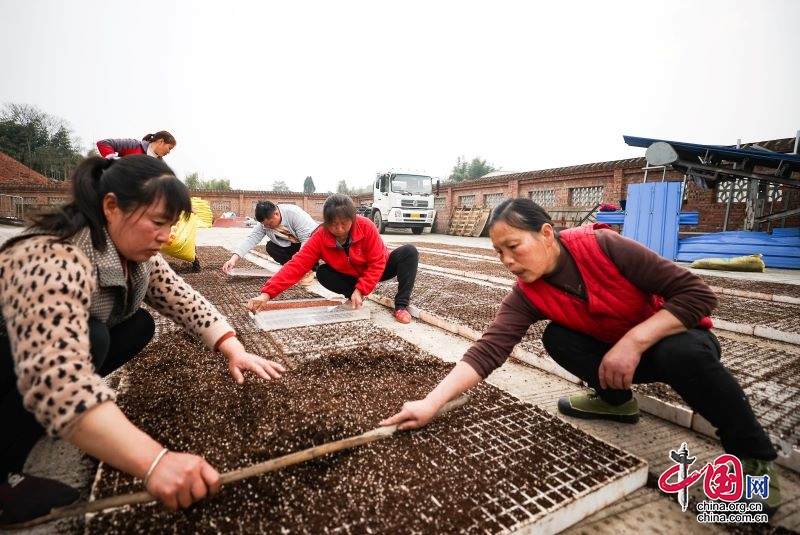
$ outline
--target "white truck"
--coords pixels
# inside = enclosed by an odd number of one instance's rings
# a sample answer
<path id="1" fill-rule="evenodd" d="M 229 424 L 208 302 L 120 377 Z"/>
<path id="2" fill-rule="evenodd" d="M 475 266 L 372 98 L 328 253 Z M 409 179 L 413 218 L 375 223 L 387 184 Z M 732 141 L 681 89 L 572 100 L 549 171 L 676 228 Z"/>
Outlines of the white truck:
<path id="1" fill-rule="evenodd" d="M 377 172 L 373 190 L 373 202 L 368 215 L 374 223 L 379 233 L 383 234 L 386 228 L 410 228 L 414 234 L 421 234 L 425 228 L 432 227 L 435 216 L 433 188 L 433 178 L 427 175 L 398 171 Z"/>

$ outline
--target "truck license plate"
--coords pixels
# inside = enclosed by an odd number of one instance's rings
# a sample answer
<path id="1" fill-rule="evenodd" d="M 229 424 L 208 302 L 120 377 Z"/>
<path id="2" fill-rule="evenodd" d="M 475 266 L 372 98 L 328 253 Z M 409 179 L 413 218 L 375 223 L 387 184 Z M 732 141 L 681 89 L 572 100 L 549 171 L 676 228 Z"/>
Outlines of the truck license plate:
<path id="1" fill-rule="evenodd" d="M 423 216 L 420 214 L 411 214 L 411 217 L 414 218 L 420 218 Z"/>

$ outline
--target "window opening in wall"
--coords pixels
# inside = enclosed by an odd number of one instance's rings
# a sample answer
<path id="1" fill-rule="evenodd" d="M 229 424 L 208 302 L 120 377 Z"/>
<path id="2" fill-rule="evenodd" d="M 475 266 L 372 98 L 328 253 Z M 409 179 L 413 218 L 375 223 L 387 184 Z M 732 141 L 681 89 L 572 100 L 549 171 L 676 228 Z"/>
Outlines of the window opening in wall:
<path id="1" fill-rule="evenodd" d="M 551 189 L 547 190 L 533 190 L 529 191 L 528 196 L 532 200 L 537 204 L 543 207 L 551 207 L 555 206 L 555 190 Z"/>
<path id="2" fill-rule="evenodd" d="M 492 193 L 484 195 L 485 206 L 488 208 L 493 208 L 502 202 L 505 197 L 504 193 Z"/>
<path id="3" fill-rule="evenodd" d="M 594 205 L 602 202 L 603 186 L 593 186 L 589 187 L 584 187 L 570 188 L 570 206 L 594 206 Z"/>
<path id="4" fill-rule="evenodd" d="M 466 196 L 459 196 L 459 206 L 462 207 L 466 207 L 473 206 L 475 203 L 475 195 L 470 195 Z"/>
<path id="5" fill-rule="evenodd" d="M 438 210 L 442 210 L 446 208 L 446 198 L 444 197 L 435 197 L 434 202 L 434 208 Z"/>
<path id="6" fill-rule="evenodd" d="M 64 197 L 48 197 L 48 205 L 53 206 L 60 206 L 66 204 L 68 201 L 68 199 Z"/>
<path id="7" fill-rule="evenodd" d="M 13 218 L 23 220 L 24 218 L 24 210 L 25 206 L 23 202 L 23 198 L 18 196 L 13 196 L 4 194 L 0 194 L 0 216 Z"/>
<path id="8" fill-rule="evenodd" d="M 227 212 L 231 210 L 231 202 L 229 201 L 215 200 L 217 201 L 211 201 L 211 207 L 213 211 Z"/>
<path id="9" fill-rule="evenodd" d="M 748 179 L 742 178 L 717 184 L 715 195 L 715 201 L 721 203 L 731 202 L 732 203 L 746 203 L 748 195 Z M 783 192 L 779 185 L 773 184 L 768 184 L 766 192 L 766 202 L 781 202 L 783 199 Z"/>

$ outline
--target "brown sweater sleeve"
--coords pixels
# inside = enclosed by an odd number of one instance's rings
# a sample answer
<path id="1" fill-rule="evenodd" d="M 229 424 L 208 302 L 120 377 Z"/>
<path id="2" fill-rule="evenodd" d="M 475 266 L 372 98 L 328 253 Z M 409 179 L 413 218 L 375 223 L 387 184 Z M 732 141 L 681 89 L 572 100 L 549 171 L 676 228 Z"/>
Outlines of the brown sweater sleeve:
<path id="1" fill-rule="evenodd" d="M 672 313 L 688 328 L 696 327 L 702 317 L 710 315 L 717 304 L 717 296 L 703 280 L 684 268 L 666 259 L 644 246 L 611 230 L 597 230 L 597 237 L 600 247 L 618 268 L 623 276 L 644 292 L 661 296 L 665 299 L 664 308 Z M 484 379 L 495 369 L 502 365 L 533 323 L 546 319 L 523 294 L 515 283 L 511 291 L 504 299 L 490 327 L 465 353 L 462 360 L 468 363 Z M 567 290 L 581 287 L 578 273 L 568 256 L 562 266 L 562 272 L 551 278 L 552 283 Z"/>
<path id="2" fill-rule="evenodd" d="M 531 325 L 537 321 L 545 319 L 522 293 L 518 286 L 514 284 L 510 293 L 504 298 L 492 323 L 480 338 L 465 353 L 462 360 L 467 363 L 484 379 L 495 369 L 501 366 L 507 359 L 513 349 L 525 335 Z"/>
<path id="3" fill-rule="evenodd" d="M 688 328 L 695 328 L 702 318 L 709 315 L 716 308 L 718 300 L 712 289 L 698 276 L 631 239 L 622 236 L 611 230 L 598 230 L 596 234 L 599 246 L 618 268 L 623 276 L 644 292 L 661 296 L 666 300 L 663 307 L 674 315 Z"/>

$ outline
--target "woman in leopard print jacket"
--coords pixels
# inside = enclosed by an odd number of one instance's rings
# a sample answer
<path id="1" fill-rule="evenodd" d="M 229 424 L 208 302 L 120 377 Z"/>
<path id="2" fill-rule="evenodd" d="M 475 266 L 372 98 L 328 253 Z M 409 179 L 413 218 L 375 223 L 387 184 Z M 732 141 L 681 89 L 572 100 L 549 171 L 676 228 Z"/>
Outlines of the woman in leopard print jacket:
<path id="1" fill-rule="evenodd" d="M 115 393 L 101 379 L 138 354 L 151 339 L 156 326 L 151 315 L 140 306 L 143 301 L 227 357 L 230 371 L 237 383 L 245 381 L 242 372 L 248 369 L 264 379 L 277 378 L 286 370 L 279 364 L 247 352 L 224 317 L 209 302 L 177 276 L 158 252 L 180 214 L 192 211 L 188 190 L 161 160 L 139 155 L 117 160 L 90 157 L 79 166 L 73 177 L 73 200 L 56 211 L 37 216 L 26 231 L 6 242 L 0 250 L 0 385 L 2 397 L 0 409 L 0 474 L 19 472 L 35 442 L 44 433 L 66 439 L 94 457 L 144 480 L 146 489 L 169 508 L 186 507 L 219 489 L 219 473 L 201 457 L 186 453 L 168 452 L 156 441 L 132 424 L 115 404 Z M 13 497 L 18 478 L 0 487 L 0 524 L 38 515 Z M 45 514 L 54 503 L 42 505 Z"/>

